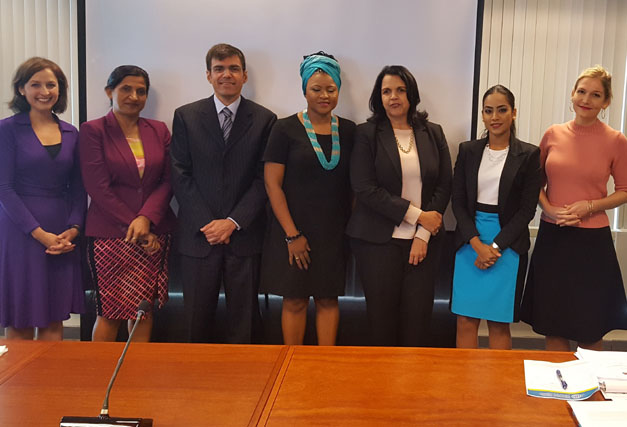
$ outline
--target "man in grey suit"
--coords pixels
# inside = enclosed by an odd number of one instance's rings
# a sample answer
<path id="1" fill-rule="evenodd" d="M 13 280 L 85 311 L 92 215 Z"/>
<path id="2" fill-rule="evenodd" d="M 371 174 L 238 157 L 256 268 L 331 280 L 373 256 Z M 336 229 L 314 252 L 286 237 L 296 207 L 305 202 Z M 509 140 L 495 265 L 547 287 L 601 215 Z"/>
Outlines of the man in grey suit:
<path id="1" fill-rule="evenodd" d="M 227 323 L 226 340 L 230 343 L 250 343 L 260 324 L 257 290 L 260 255 L 265 226 L 265 211 L 266 195 L 264 186 L 262 157 L 271 128 L 277 116 L 267 109 L 241 96 L 241 90 L 247 79 L 245 58 L 240 49 L 227 44 L 219 44 L 212 47 L 206 55 L 207 79 L 214 88 L 214 95 L 180 107 L 174 113 L 171 148 L 173 189 L 179 205 L 177 247 L 184 294 L 184 304 L 190 342 L 208 342 L 213 335 L 213 327 L 220 286 L 224 286 L 227 308 Z"/>

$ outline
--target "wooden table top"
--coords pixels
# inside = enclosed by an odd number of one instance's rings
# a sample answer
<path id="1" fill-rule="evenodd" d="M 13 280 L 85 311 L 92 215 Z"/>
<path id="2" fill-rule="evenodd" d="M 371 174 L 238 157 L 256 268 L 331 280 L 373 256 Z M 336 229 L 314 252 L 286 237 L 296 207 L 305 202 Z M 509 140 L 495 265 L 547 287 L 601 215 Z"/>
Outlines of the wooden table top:
<path id="1" fill-rule="evenodd" d="M 239 426 L 330 425 L 334 426 L 395 425 L 575 425 L 565 401 L 527 397 L 525 391 L 523 359 L 533 359 L 557 362 L 575 359 L 571 352 L 510 351 L 410 348 L 280 346 L 245 346 L 227 345 L 132 343 L 110 397 L 111 415 L 154 418 L 155 426 Z M 92 343 L 70 342 L 57 343 L 9 342 L 0 340 L 0 345 L 8 343 L 10 352 L 0 358 L 0 426 L 55 426 L 62 416 L 98 416 L 107 385 L 124 343 Z"/>
<path id="2" fill-rule="evenodd" d="M 110 397 L 110 415 L 116 417 L 136 417 L 153 418 L 156 426 L 205 426 L 209 425 L 232 426 L 256 425 L 286 354 L 287 346 L 256 346 L 138 343 L 132 343 Z M 62 416 L 97 416 L 111 375 L 123 348 L 123 343 L 102 343 L 64 342 L 54 344 L 0 385 L 0 426 L 53 426 L 58 424 Z M 9 353 L 18 352 L 16 343 L 0 342 L 9 345 Z"/>
<path id="3" fill-rule="evenodd" d="M 8 345 L 9 351 L 0 357 L 0 385 L 3 383 L 29 363 L 55 344 L 51 342 L 35 341 L 12 341 L 0 340 L 0 345 Z"/>
<path id="4" fill-rule="evenodd" d="M 559 362 L 575 359 L 572 353 L 526 351 L 464 350 L 459 349 L 342 347 L 291 347 L 288 353 L 289 366 L 280 373 L 270 399 L 260 421 L 260 425 L 276 426 L 295 425 L 339 425 L 343 426 L 386 425 L 537 425 L 574 425 L 566 401 L 526 397 L 523 360 L 532 359 Z"/>

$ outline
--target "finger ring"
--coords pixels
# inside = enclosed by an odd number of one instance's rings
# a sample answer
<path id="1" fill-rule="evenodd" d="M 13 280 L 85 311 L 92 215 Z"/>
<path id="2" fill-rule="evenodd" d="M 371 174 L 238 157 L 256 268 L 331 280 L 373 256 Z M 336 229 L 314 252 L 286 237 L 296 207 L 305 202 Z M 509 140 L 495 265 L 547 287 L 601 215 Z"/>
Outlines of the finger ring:
<path id="1" fill-rule="evenodd" d="M 295 257 L 296 260 L 300 260 L 300 258 L 299 257 Z"/>

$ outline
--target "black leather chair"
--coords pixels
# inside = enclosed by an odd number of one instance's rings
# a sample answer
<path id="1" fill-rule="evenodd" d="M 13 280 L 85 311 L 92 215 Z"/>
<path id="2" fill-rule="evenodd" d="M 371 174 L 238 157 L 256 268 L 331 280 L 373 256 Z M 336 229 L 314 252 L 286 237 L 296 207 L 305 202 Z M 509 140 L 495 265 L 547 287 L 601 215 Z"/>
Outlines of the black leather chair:
<path id="1" fill-rule="evenodd" d="M 432 333 L 430 345 L 436 347 L 455 347 L 455 316 L 450 313 L 449 306 L 451 292 L 454 256 L 453 249 L 453 232 L 446 232 L 437 247 L 431 249 L 440 252 L 440 260 L 437 276 L 431 329 Z M 346 294 L 351 296 L 340 297 L 340 319 L 337 341 L 338 345 L 349 345 L 353 346 L 368 345 L 368 325 L 365 300 L 360 285 L 353 268 L 349 268 Z M 153 330 L 153 342 L 185 342 L 185 329 L 182 286 L 175 262 L 171 262 L 169 300 L 164 308 L 155 312 L 155 320 Z M 263 323 L 263 331 L 259 341 L 266 344 L 282 344 L 281 319 L 281 297 L 260 295 L 259 300 Z M 90 340 L 95 317 L 95 300 L 92 290 L 86 291 L 87 307 L 86 314 L 81 315 L 81 340 Z M 221 293 L 216 316 L 216 335 L 213 342 L 224 342 L 224 337 L 218 332 L 225 330 L 225 297 Z M 305 344 L 315 344 L 315 309 L 312 301 L 309 308 Z M 125 340 L 128 334 L 122 327 L 117 340 Z"/>

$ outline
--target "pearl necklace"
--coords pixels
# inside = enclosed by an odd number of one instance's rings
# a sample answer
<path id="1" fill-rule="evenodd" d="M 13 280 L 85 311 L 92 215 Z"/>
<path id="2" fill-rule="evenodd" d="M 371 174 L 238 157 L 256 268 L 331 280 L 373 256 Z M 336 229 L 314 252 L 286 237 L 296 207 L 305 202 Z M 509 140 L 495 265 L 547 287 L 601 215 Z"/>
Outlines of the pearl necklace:
<path id="1" fill-rule="evenodd" d="M 502 161 L 507 155 L 509 151 L 509 147 L 506 148 L 502 150 L 493 150 L 489 148 L 489 144 L 486 144 L 487 156 L 490 161 L 494 163 L 498 163 Z M 494 154 L 494 152 L 498 152 L 498 154 Z"/>

